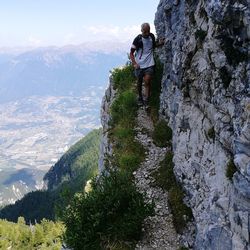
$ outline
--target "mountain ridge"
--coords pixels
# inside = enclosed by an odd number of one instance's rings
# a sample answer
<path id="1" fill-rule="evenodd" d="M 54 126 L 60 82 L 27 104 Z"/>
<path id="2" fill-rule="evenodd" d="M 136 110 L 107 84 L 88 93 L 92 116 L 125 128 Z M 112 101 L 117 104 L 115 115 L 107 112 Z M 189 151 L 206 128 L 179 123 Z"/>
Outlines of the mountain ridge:
<path id="1" fill-rule="evenodd" d="M 124 52 L 105 52 L 85 49 L 81 49 L 78 47 L 74 47 L 69 49 L 49 48 L 37 49 L 12 56 L 2 55 L 0 54 L 0 96 L 1 103 L 15 100 L 32 95 L 61 95 L 74 94 L 78 97 L 83 92 L 86 85 L 104 86 L 109 81 L 107 76 L 110 69 L 123 63 L 125 56 Z"/>
<path id="2" fill-rule="evenodd" d="M 30 47 L 0 47 L 0 55 L 13 55 L 13 56 L 37 50 L 39 51 L 50 50 L 54 50 L 67 52 L 72 51 L 70 52 L 76 51 L 74 52 L 81 51 L 85 51 L 85 53 L 91 52 L 91 53 L 95 52 L 114 53 L 121 53 L 119 52 L 125 53 L 129 48 L 131 41 L 123 41 L 125 42 L 118 41 L 102 40 L 104 41 L 99 40 L 98 41 L 86 42 L 78 44 L 71 44 L 60 46 L 50 45 L 52 46 Z"/>

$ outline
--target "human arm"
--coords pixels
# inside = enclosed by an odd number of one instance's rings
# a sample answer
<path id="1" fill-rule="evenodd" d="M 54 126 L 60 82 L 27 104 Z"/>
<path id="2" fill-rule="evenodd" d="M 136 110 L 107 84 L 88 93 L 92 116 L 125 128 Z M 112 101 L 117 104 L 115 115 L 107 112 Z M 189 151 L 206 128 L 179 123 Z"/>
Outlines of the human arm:
<path id="1" fill-rule="evenodd" d="M 136 49 L 132 47 L 130 51 L 130 57 L 132 64 L 135 69 L 138 69 L 139 67 L 139 66 L 136 62 L 135 58 L 134 53 L 136 50 Z"/>

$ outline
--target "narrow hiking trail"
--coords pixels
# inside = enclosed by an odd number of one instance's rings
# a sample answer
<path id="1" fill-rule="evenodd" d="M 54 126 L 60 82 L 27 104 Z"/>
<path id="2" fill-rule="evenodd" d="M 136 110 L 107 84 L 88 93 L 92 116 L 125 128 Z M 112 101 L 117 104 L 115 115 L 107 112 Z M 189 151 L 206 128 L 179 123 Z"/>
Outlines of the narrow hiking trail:
<path id="1" fill-rule="evenodd" d="M 136 138 L 144 147 L 147 151 L 145 161 L 141 163 L 139 169 L 133 173 L 138 191 L 146 194 L 146 203 L 154 202 L 155 215 L 145 219 L 143 226 L 143 234 L 141 239 L 136 246 L 136 249 L 146 250 L 155 249 L 162 250 L 160 249 L 177 250 L 180 246 L 178 236 L 174 228 L 172 218 L 168 204 L 168 193 L 164 190 L 156 185 L 152 173 L 158 169 L 161 161 L 163 160 L 168 149 L 166 148 L 161 148 L 154 145 L 153 140 L 150 136 L 154 128 L 152 121 L 142 106 L 138 111 L 137 126 L 135 129 L 136 133 Z"/>

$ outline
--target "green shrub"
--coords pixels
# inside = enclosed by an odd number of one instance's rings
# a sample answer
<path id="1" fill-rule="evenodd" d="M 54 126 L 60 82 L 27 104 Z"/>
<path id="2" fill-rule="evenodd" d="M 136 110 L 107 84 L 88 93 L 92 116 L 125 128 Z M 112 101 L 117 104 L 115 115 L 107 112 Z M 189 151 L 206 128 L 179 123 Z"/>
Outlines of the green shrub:
<path id="1" fill-rule="evenodd" d="M 190 89 L 191 81 L 188 79 L 186 79 L 186 81 L 182 88 L 183 92 L 183 97 L 186 98 L 190 98 Z"/>
<path id="2" fill-rule="evenodd" d="M 172 129 L 170 128 L 165 120 L 160 120 L 155 126 L 152 137 L 155 144 L 160 147 L 164 147 L 169 145 L 169 143 L 172 139 Z"/>
<path id="3" fill-rule="evenodd" d="M 196 26 L 197 22 L 196 24 L 195 16 L 193 11 L 190 11 L 189 18 L 190 23 L 194 26 Z M 191 1 L 189 0 L 186 2 Z"/>
<path id="4" fill-rule="evenodd" d="M 114 147 L 114 152 L 116 165 L 124 170 L 130 171 L 132 172 L 138 168 L 140 163 L 144 160 L 145 156 L 145 150 L 143 146 L 137 141 L 136 142 L 134 138 L 128 138 L 121 140 L 117 139 L 115 142 Z"/>
<path id="5" fill-rule="evenodd" d="M 106 175 L 102 175 L 98 181 L 93 181 L 92 190 L 91 192 L 87 194 L 81 193 L 75 196 L 71 204 L 66 210 L 63 219 L 66 226 L 66 242 L 68 245 L 76 250 L 93 249 L 104 249 L 104 246 L 119 242 L 127 243 L 127 245 L 131 247 L 135 241 L 139 239 L 141 234 L 142 221 L 148 216 L 153 214 L 153 207 L 144 203 L 143 195 L 137 192 L 136 188 L 131 180 L 131 176 L 123 172 L 114 171 Z"/>
<path id="6" fill-rule="evenodd" d="M 224 65 L 221 69 L 220 67 L 219 74 L 221 79 L 224 87 L 226 89 L 228 88 L 232 79 L 231 75 L 230 74 L 225 66 Z"/>
<path id="7" fill-rule="evenodd" d="M 135 83 L 136 79 L 134 75 L 134 69 L 132 65 L 131 64 L 127 64 L 125 67 L 121 68 L 117 68 L 113 70 L 112 75 L 113 80 L 114 84 L 114 88 L 118 90 L 118 92 L 121 92 L 130 89 L 133 85 Z"/>
<path id="8" fill-rule="evenodd" d="M 233 181 L 232 180 L 234 174 L 237 170 L 237 169 L 235 165 L 233 160 L 231 159 L 227 164 L 226 172 L 226 176 L 229 180 Z"/>
<path id="9" fill-rule="evenodd" d="M 181 233 L 185 227 L 187 223 L 192 217 L 192 210 L 188 207 L 187 207 L 183 201 L 184 196 L 184 192 L 183 191 L 179 185 L 173 185 L 169 192 L 169 202 L 170 206 L 173 216 L 173 222 L 177 233 Z"/>
<path id="10" fill-rule="evenodd" d="M 200 10 L 199 15 L 200 13 L 200 17 L 205 19 L 207 23 L 208 21 L 208 16 L 206 11 L 204 7 L 203 6 Z"/>
<path id="11" fill-rule="evenodd" d="M 130 171 L 133 171 L 137 169 L 140 163 L 140 159 L 136 154 L 132 153 L 128 153 L 121 155 L 119 158 L 119 166 L 123 169 L 125 170 L 126 169 Z"/>
<path id="12" fill-rule="evenodd" d="M 173 164 L 172 160 L 173 156 L 172 152 L 167 152 L 167 153 L 164 160 L 160 163 L 160 168 L 154 173 L 154 177 L 156 181 L 157 185 L 168 191 L 169 191 L 175 182 L 176 182 L 175 177 L 173 170 L 174 165 Z"/>
<path id="13" fill-rule="evenodd" d="M 189 250 L 189 248 L 182 246 L 177 250 Z"/>
<path id="14" fill-rule="evenodd" d="M 220 36 L 221 40 L 221 46 L 227 58 L 229 64 L 235 66 L 237 66 L 240 62 L 245 61 L 248 59 L 248 55 L 247 51 L 245 51 L 241 50 L 242 46 L 236 46 L 235 44 L 235 40 L 228 35 L 222 35 Z"/>
<path id="15" fill-rule="evenodd" d="M 120 140 L 121 140 L 128 138 L 132 138 L 130 137 L 134 138 L 135 134 L 134 130 L 131 128 L 125 128 L 117 126 L 113 131 L 114 136 Z"/>
<path id="16" fill-rule="evenodd" d="M 206 36 L 207 36 L 207 32 L 201 29 L 197 29 L 199 30 L 196 30 L 195 34 L 195 38 L 201 42 L 203 42 Z"/>
<path id="17" fill-rule="evenodd" d="M 40 224 L 37 223 L 31 226 L 25 224 L 25 220 L 23 217 L 19 217 L 17 223 L 13 223 L 6 220 L 0 220 L 0 238 L 1 236 L 0 245 L 0 249 L 6 250 L 7 249 L 19 250 L 36 249 L 51 250 L 51 249 L 55 250 L 59 250 L 62 248 L 63 238 L 63 234 L 65 230 L 64 225 L 60 222 L 54 222 L 43 219 Z"/>
<path id="18" fill-rule="evenodd" d="M 211 127 L 208 131 L 207 133 L 208 137 L 214 140 L 215 138 L 215 132 L 214 127 Z"/>
<path id="19" fill-rule="evenodd" d="M 172 161 L 173 157 L 173 156 L 172 152 L 167 152 L 167 153 L 164 160 L 160 163 L 160 168 L 154 173 L 154 177 L 156 181 L 156 184 L 169 192 L 169 198 L 168 196 L 170 206 L 173 216 L 173 221 L 175 228 L 178 233 L 181 233 L 184 228 L 185 228 L 186 224 L 192 217 L 192 210 L 188 207 L 187 207 L 183 201 L 184 195 L 184 193 L 180 185 L 176 180 L 173 169 L 174 165 Z"/>

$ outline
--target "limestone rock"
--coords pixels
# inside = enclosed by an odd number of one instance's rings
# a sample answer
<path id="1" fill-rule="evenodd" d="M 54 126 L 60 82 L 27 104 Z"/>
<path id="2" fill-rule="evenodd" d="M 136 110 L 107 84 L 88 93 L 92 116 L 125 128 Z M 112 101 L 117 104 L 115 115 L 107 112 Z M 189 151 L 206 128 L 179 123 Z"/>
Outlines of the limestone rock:
<path id="1" fill-rule="evenodd" d="M 108 87 L 105 92 L 105 94 L 102 100 L 101 109 L 101 124 L 102 122 L 103 131 L 100 146 L 100 151 L 99 164 L 98 162 L 99 168 L 99 172 L 101 172 L 105 169 L 105 164 L 109 164 L 109 160 L 112 155 L 112 145 L 109 141 L 108 134 L 108 132 L 110 128 L 111 115 L 110 114 L 110 108 L 115 97 L 116 92 L 113 87 L 113 80 L 111 76 L 109 80 L 110 83 Z"/>
<path id="2" fill-rule="evenodd" d="M 249 37 L 250 17 L 250 1 L 230 1 L 224 0 L 202 1 L 179 1 L 177 5 L 173 0 L 161 0 L 155 16 L 155 24 L 158 37 L 164 36 L 166 40 L 164 47 L 158 50 L 159 57 L 164 65 L 164 71 L 162 83 L 160 114 L 168 120 L 173 131 L 173 142 L 175 173 L 187 194 L 186 199 L 194 214 L 197 231 L 194 249 L 238 249 L 249 249 L 250 201 L 250 95 L 250 70 L 249 55 L 250 41 Z M 226 178 L 227 164 L 232 158 L 237 168 L 232 182 Z M 209 137 L 208 131 L 213 128 L 214 132 L 213 138 Z"/>

